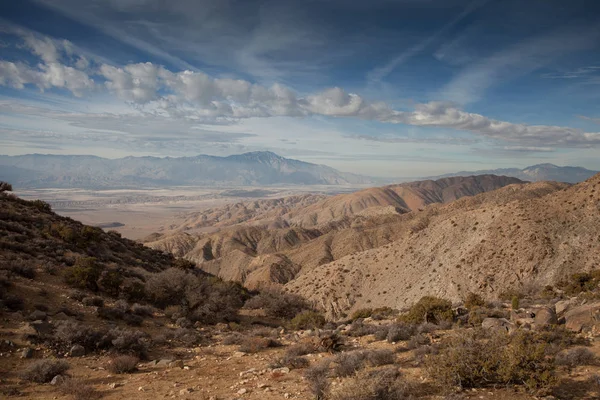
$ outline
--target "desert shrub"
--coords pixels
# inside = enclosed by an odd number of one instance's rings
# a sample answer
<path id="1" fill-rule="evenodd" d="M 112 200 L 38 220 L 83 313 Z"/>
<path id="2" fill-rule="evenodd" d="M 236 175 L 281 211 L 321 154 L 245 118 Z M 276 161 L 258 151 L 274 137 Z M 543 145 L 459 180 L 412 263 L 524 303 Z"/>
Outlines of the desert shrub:
<path id="1" fill-rule="evenodd" d="M 315 397 L 318 400 L 324 399 L 330 385 L 329 378 L 328 380 L 330 361 L 328 360 L 324 360 L 306 369 L 304 373 L 304 376 L 308 383 L 310 391 Z"/>
<path id="2" fill-rule="evenodd" d="M 386 340 L 391 343 L 394 342 L 409 340 L 416 332 L 416 326 L 412 324 L 396 323 L 390 327 L 386 336 Z"/>
<path id="3" fill-rule="evenodd" d="M 543 341 L 550 345 L 556 350 L 555 353 L 565 348 L 577 345 L 587 345 L 589 341 L 585 338 L 580 336 L 569 330 L 564 326 L 547 326 L 540 329 L 537 336 Z"/>
<path id="4" fill-rule="evenodd" d="M 125 313 L 123 316 L 123 320 L 126 324 L 130 326 L 134 326 L 138 327 L 142 325 L 144 319 L 141 316 L 130 313 Z"/>
<path id="5" fill-rule="evenodd" d="M 335 332 L 321 332 L 319 335 L 319 345 L 318 347 L 320 351 L 334 353 L 342 350 L 345 346 L 344 339 L 339 333 Z"/>
<path id="6" fill-rule="evenodd" d="M 579 294 L 583 292 L 588 292 L 593 291 L 599 288 L 600 282 L 600 270 L 595 270 L 595 271 L 580 273 L 573 274 L 570 278 L 559 283 L 558 285 L 566 294 L 570 296 L 574 296 Z"/>
<path id="7" fill-rule="evenodd" d="M 202 341 L 202 337 L 200 333 L 194 329 L 182 328 L 178 328 L 173 331 L 172 337 L 175 341 L 180 343 L 188 347 L 197 345 Z"/>
<path id="8" fill-rule="evenodd" d="M 519 309 L 520 301 L 519 297 L 515 295 L 513 295 L 511 299 L 511 307 L 514 311 L 515 310 Z"/>
<path id="9" fill-rule="evenodd" d="M 108 365 L 108 370 L 113 373 L 118 374 L 122 374 L 134 372 L 137 368 L 139 360 L 138 358 L 130 355 L 121 355 L 112 358 Z"/>
<path id="10" fill-rule="evenodd" d="M 382 328 L 378 326 L 371 324 L 365 323 L 362 318 L 357 320 L 353 321 L 346 333 L 348 336 L 355 337 L 361 337 L 373 334 L 374 335 L 379 332 Z"/>
<path id="11" fill-rule="evenodd" d="M 237 332 L 234 332 L 227 335 L 223 338 L 222 343 L 224 345 L 240 345 L 245 340 L 245 336 Z"/>
<path id="12" fill-rule="evenodd" d="M 131 354 L 143 358 L 145 357 L 150 341 L 149 336 L 141 331 L 118 328 L 114 328 L 108 332 L 108 333 L 113 349 L 121 353 Z"/>
<path id="13" fill-rule="evenodd" d="M 173 268 L 168 269 L 152 275 L 147 281 L 145 287 L 146 292 L 157 306 L 164 307 L 171 305 L 180 305 L 185 296 L 185 291 L 189 281 L 194 276 L 182 270 Z"/>
<path id="14" fill-rule="evenodd" d="M 80 233 L 81 238 L 86 242 L 93 242 L 97 241 L 101 238 L 102 232 L 103 232 L 101 228 L 94 227 L 85 225 L 81 230 Z"/>
<path id="15" fill-rule="evenodd" d="M 362 319 L 371 317 L 373 313 L 373 309 L 371 308 L 362 308 L 364 309 L 359 309 L 352 313 L 350 317 L 352 321 L 359 319 L 359 318 Z"/>
<path id="16" fill-rule="evenodd" d="M 333 360 L 334 364 L 333 372 L 336 377 L 344 377 L 352 375 L 357 371 L 368 365 L 375 367 L 376 366 L 386 365 L 394 363 L 395 359 L 393 352 L 388 349 L 380 349 L 376 350 L 356 350 L 338 354 Z"/>
<path id="17" fill-rule="evenodd" d="M 320 313 L 315 311 L 307 311 L 309 310 L 298 313 L 290 322 L 290 326 L 294 329 L 298 330 L 303 329 L 314 329 L 323 327 L 326 321 L 324 316 Z"/>
<path id="18" fill-rule="evenodd" d="M 295 357 L 303 356 L 309 354 L 315 353 L 317 350 L 316 346 L 310 342 L 302 342 L 304 343 L 299 343 L 291 346 L 286 349 L 285 356 L 290 358 Z"/>
<path id="19" fill-rule="evenodd" d="M 268 348 L 277 347 L 281 345 L 278 341 L 269 338 L 251 337 L 245 337 L 240 346 L 239 351 L 247 353 L 256 353 L 260 351 Z"/>
<path id="20" fill-rule="evenodd" d="M 177 258 L 179 259 L 174 260 L 173 264 L 172 264 L 174 268 L 177 268 L 183 270 L 190 270 L 195 268 L 195 263 L 186 259 L 181 258 Z"/>
<path id="21" fill-rule="evenodd" d="M 121 320 L 124 318 L 125 314 L 120 310 L 116 308 L 110 307 L 99 307 L 96 309 L 96 313 L 99 318 L 110 320 Z"/>
<path id="22" fill-rule="evenodd" d="M 82 304 L 86 306 L 104 307 L 104 302 L 102 298 L 95 296 L 91 296 L 93 297 L 86 297 L 81 300 Z"/>
<path id="23" fill-rule="evenodd" d="M 113 297 L 117 297 L 120 292 L 120 288 L 124 278 L 121 271 L 114 269 L 102 271 L 98 279 L 97 283 L 100 290 L 108 295 Z"/>
<path id="24" fill-rule="evenodd" d="M 80 380 L 72 378 L 67 378 L 59 385 L 59 389 L 62 394 L 69 396 L 74 400 L 95 400 L 101 398 L 102 394 L 94 389 L 93 387 Z"/>
<path id="25" fill-rule="evenodd" d="M 51 359 L 42 359 L 29 364 L 22 374 L 22 378 L 26 380 L 38 383 L 45 383 L 51 381 L 55 376 L 60 375 L 67 371 L 70 367 L 67 361 Z"/>
<path id="26" fill-rule="evenodd" d="M 588 349 L 584 347 L 578 347 L 567 350 L 561 352 L 556 355 L 556 361 L 557 365 L 562 365 L 571 368 L 578 366 L 589 365 L 596 365 L 597 359 L 595 355 Z"/>
<path id="27" fill-rule="evenodd" d="M 293 357 L 285 355 L 284 355 L 280 362 L 280 365 L 283 366 L 294 369 L 299 369 L 308 367 L 310 365 L 310 361 L 305 357 L 299 356 Z"/>
<path id="28" fill-rule="evenodd" d="M 122 313 L 127 313 L 130 311 L 130 307 L 127 301 L 121 299 L 121 300 L 116 301 L 113 305 L 113 308 L 117 310 Z"/>
<path id="29" fill-rule="evenodd" d="M 8 270 L 15 274 L 28 279 L 34 279 L 36 275 L 36 268 L 22 261 L 15 261 L 8 265 Z"/>
<path id="30" fill-rule="evenodd" d="M 185 317 L 181 317 L 176 320 L 176 325 L 182 328 L 190 328 L 194 325 L 193 324 L 190 320 Z"/>
<path id="31" fill-rule="evenodd" d="M 173 320 L 175 320 L 179 318 L 183 315 L 181 306 L 175 305 L 171 305 L 173 306 L 166 306 L 164 310 L 165 316 Z"/>
<path id="32" fill-rule="evenodd" d="M 5 307 L 9 310 L 12 311 L 16 311 L 23 310 L 24 306 L 24 302 L 22 298 L 21 298 L 16 295 L 8 294 L 4 294 L 3 297 L 2 302 Z"/>
<path id="33" fill-rule="evenodd" d="M 30 202 L 28 203 L 37 209 L 42 212 L 49 213 L 52 211 L 50 204 L 41 200 L 37 199 L 38 200 L 28 201 Z"/>
<path id="34" fill-rule="evenodd" d="M 273 288 L 269 288 L 263 290 L 257 295 L 246 301 L 243 308 L 252 309 L 264 309 L 268 316 L 279 318 L 291 319 L 303 311 L 312 309 L 306 300 L 300 296 L 290 293 L 285 292 L 282 290 Z"/>
<path id="35" fill-rule="evenodd" d="M 81 289 L 88 289 L 94 291 L 98 291 L 98 286 L 97 282 L 100 277 L 103 268 L 97 263 L 95 258 L 91 257 L 83 257 L 77 259 L 74 266 L 66 269 L 64 275 L 65 282 L 69 285 Z"/>
<path id="36" fill-rule="evenodd" d="M 134 278 L 130 278 L 124 280 L 121 286 L 120 296 L 129 302 L 140 301 L 144 300 L 146 297 L 145 284 L 140 279 Z"/>
<path id="37" fill-rule="evenodd" d="M 7 192 L 11 192 L 13 189 L 12 185 L 9 183 L 4 181 L 0 181 L 0 193 Z"/>
<path id="38" fill-rule="evenodd" d="M 412 398 L 411 388 L 400 379 L 400 374 L 397 368 L 386 368 L 386 369 L 366 371 L 361 371 L 355 376 L 349 379 L 344 380 L 341 384 L 336 386 L 327 397 L 330 400 L 369 400 L 373 399 L 382 400 L 399 400 Z"/>
<path id="39" fill-rule="evenodd" d="M 86 297 L 86 293 L 78 290 L 74 290 L 76 291 L 72 291 L 68 294 L 68 298 L 71 299 L 82 302 L 85 297 Z"/>
<path id="40" fill-rule="evenodd" d="M 143 305 L 136 303 L 134 303 L 131 307 L 131 312 L 136 315 L 144 317 L 150 317 L 154 314 L 154 310 L 153 307 L 147 305 Z"/>
<path id="41" fill-rule="evenodd" d="M 465 331 L 453 336 L 450 340 L 442 344 L 438 354 L 433 355 L 425 361 L 426 370 L 430 377 L 443 386 L 448 388 L 457 386 L 461 388 L 474 387 L 484 387 L 496 384 L 521 384 L 532 391 L 548 389 L 556 382 L 554 371 L 554 359 L 546 354 L 547 345 L 534 332 L 520 331 L 512 335 L 501 333 L 487 334 L 487 338 L 478 331 Z"/>
<path id="42" fill-rule="evenodd" d="M 413 305 L 407 313 L 399 317 L 400 321 L 408 323 L 418 324 L 425 322 L 439 323 L 443 321 L 453 321 L 454 315 L 451 302 L 447 300 L 430 296 L 423 296 L 417 303 Z"/>
<path id="43" fill-rule="evenodd" d="M 430 338 L 420 333 L 410 338 L 406 345 L 408 349 L 415 349 L 425 345 L 429 345 L 431 342 Z"/>
<path id="44" fill-rule="evenodd" d="M 485 302 L 483 298 L 478 294 L 477 294 L 470 292 L 466 295 L 464 302 L 464 306 L 468 309 L 472 309 L 474 307 L 481 307 L 485 306 Z"/>

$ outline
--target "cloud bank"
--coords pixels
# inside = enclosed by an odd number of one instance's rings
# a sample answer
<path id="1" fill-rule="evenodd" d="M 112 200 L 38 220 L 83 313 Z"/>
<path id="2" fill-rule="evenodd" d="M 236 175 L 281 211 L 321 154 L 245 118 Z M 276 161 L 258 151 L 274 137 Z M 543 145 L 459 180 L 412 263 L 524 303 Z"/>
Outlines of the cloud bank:
<path id="1" fill-rule="evenodd" d="M 20 46 L 37 59 L 37 63 L 13 62 L 0 59 L 0 85 L 21 89 L 34 85 L 41 90 L 60 89 L 67 90 L 77 97 L 90 92 L 107 92 L 151 115 L 182 119 L 204 124 L 229 122 L 249 118 L 325 116 L 343 118 L 355 118 L 383 123 L 442 128 L 469 132 L 490 140 L 507 144 L 512 149 L 548 149 L 554 147 L 595 147 L 600 145 L 600 133 L 559 126 L 531 125 L 496 120 L 482 115 L 465 111 L 455 104 L 447 102 L 433 102 L 415 105 L 413 110 L 397 110 L 382 102 L 374 102 L 338 87 L 302 96 L 290 88 L 277 83 L 267 86 L 239 79 L 213 77 L 201 71 L 172 71 L 162 66 L 148 62 L 117 66 L 95 59 L 89 59 L 69 41 L 57 40 L 19 29 L 13 29 L 10 33 L 18 36 L 22 42 Z"/>

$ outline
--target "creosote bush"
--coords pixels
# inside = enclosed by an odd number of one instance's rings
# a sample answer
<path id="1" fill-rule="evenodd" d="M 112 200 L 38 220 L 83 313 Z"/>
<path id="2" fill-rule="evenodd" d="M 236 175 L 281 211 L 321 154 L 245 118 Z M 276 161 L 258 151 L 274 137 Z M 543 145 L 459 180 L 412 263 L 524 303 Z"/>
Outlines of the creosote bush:
<path id="1" fill-rule="evenodd" d="M 308 383 L 310 390 L 317 400 L 321 400 L 325 398 L 326 393 L 327 393 L 330 386 L 329 377 L 330 364 L 330 360 L 326 359 L 308 368 L 304 372 L 304 376 Z"/>
<path id="2" fill-rule="evenodd" d="M 595 355 L 588 349 L 584 347 L 577 347 L 571 349 L 565 350 L 557 354 L 556 359 L 556 364 L 565 366 L 569 368 L 573 368 L 578 366 L 593 365 L 597 365 L 597 359 Z"/>
<path id="3" fill-rule="evenodd" d="M 485 306 L 485 302 L 482 297 L 478 294 L 473 293 L 469 292 L 465 298 L 464 302 L 464 306 L 469 310 L 475 307 L 483 307 Z"/>
<path id="4" fill-rule="evenodd" d="M 339 385 L 332 389 L 331 392 L 327 397 L 328 400 L 369 400 L 373 399 L 382 400 L 399 400 L 412 398 L 411 393 L 411 387 L 403 381 L 397 368 L 391 367 L 382 369 L 358 372 L 355 376 L 345 380 Z"/>
<path id="5" fill-rule="evenodd" d="M 113 373 L 118 374 L 122 374 L 134 372 L 137 368 L 137 365 L 139 361 L 137 357 L 129 355 L 121 355 L 111 359 L 108 365 L 108 370 Z"/>
<path id="6" fill-rule="evenodd" d="M 65 282 L 71 286 L 80 289 L 86 289 L 94 291 L 98 291 L 98 284 L 97 282 L 101 275 L 102 271 L 102 267 L 99 265 L 94 257 L 83 257 L 78 259 L 73 266 L 65 270 L 64 275 Z"/>
<path id="7" fill-rule="evenodd" d="M 239 351 L 247 353 L 256 353 L 260 351 L 269 348 L 282 346 L 279 342 L 275 340 L 270 338 L 252 337 L 245 337 L 240 346 Z"/>
<path id="8" fill-rule="evenodd" d="M 66 378 L 59 386 L 60 392 L 71 397 L 74 400 L 94 400 L 102 398 L 102 394 L 94 389 L 93 387 L 78 379 L 70 378 Z"/>
<path id="9" fill-rule="evenodd" d="M 447 300 L 430 296 L 423 296 L 417 303 L 413 305 L 407 313 L 399 317 L 399 320 L 403 322 L 417 324 L 426 322 L 430 322 L 436 324 L 445 321 L 453 321 L 454 315 L 451 302 Z"/>
<path id="10" fill-rule="evenodd" d="M 305 299 L 300 296 L 286 292 L 280 289 L 272 288 L 268 288 L 263 290 L 258 294 L 251 298 L 244 304 L 244 308 L 251 309 L 264 309 L 267 315 L 273 317 L 278 318 L 291 319 L 303 311 L 312 310 L 312 308 Z"/>
<path id="11" fill-rule="evenodd" d="M 514 384 L 523 385 L 531 391 L 542 391 L 547 390 L 557 382 L 554 372 L 554 358 L 547 353 L 548 345 L 536 333 L 528 331 L 519 331 L 510 335 L 501 332 L 491 333 L 477 330 L 458 332 L 440 346 L 438 353 L 430 356 L 425 361 L 426 370 L 430 377 L 443 387 L 450 388 L 454 387 L 469 388 L 485 387 L 496 384 Z"/>
<path id="12" fill-rule="evenodd" d="M 313 329 L 320 328 L 324 326 L 326 322 L 325 317 L 321 313 L 314 311 L 307 311 L 302 312 L 298 314 L 290 321 L 290 325 L 292 328 L 297 330 L 302 329 Z"/>
<path id="13" fill-rule="evenodd" d="M 29 365 L 22 374 L 23 379 L 38 383 L 46 383 L 51 381 L 55 376 L 60 375 L 67 371 L 70 367 L 67 361 L 51 359 L 43 359 L 35 361 Z"/>

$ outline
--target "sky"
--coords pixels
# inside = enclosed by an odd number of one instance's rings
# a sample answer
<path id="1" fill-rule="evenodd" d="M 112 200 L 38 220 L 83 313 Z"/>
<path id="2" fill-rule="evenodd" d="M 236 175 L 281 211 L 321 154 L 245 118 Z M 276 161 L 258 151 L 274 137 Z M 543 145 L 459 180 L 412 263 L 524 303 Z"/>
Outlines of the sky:
<path id="1" fill-rule="evenodd" d="M 577 0 L 208 0 L 22 0 L 0 2 L 0 154 L 88 154 L 111 158 L 148 155 L 161 156 L 225 155 L 267 150 L 286 157 L 328 165 L 344 171 L 383 177 L 425 176 L 460 171 L 550 163 L 600 169 L 600 2 Z"/>

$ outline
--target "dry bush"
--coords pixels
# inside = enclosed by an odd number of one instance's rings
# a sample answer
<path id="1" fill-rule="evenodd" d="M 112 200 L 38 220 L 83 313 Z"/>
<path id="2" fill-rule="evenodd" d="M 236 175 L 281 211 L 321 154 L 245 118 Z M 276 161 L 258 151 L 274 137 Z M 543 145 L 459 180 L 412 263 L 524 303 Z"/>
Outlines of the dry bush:
<path id="1" fill-rule="evenodd" d="M 66 361 L 51 359 L 44 359 L 42 360 L 38 360 L 28 365 L 21 375 L 23 379 L 38 383 L 43 383 L 50 382 L 55 376 L 60 375 L 67 371 L 71 367 Z"/>
<path id="2" fill-rule="evenodd" d="M 141 358 L 145 358 L 150 342 L 149 336 L 145 333 L 141 331 L 118 328 L 114 328 L 108 332 L 108 336 L 112 345 L 112 348 L 118 352 L 136 355 Z"/>
<path id="3" fill-rule="evenodd" d="M 246 338 L 245 336 L 237 332 L 234 332 L 227 335 L 223 338 L 222 343 L 224 345 L 240 345 Z"/>
<path id="4" fill-rule="evenodd" d="M 380 349 L 376 350 L 359 350 L 351 351 L 339 354 L 333 359 L 334 367 L 333 374 L 338 377 L 344 377 L 349 376 L 368 365 L 375 367 L 376 366 L 386 365 L 394 363 L 395 359 L 394 353 L 388 349 Z"/>
<path id="5" fill-rule="evenodd" d="M 21 260 L 16 260 L 4 265 L 0 265 L 0 267 L 7 270 L 16 275 L 29 279 L 34 279 L 36 275 L 36 269 L 32 266 Z"/>
<path id="6" fill-rule="evenodd" d="M 122 374 L 129 373 L 133 372 L 137 370 L 137 365 L 140 360 L 136 357 L 128 355 L 121 355 L 111 359 L 108 365 L 108 370 L 113 373 L 118 374 Z"/>
<path id="7" fill-rule="evenodd" d="M 304 376 L 308 383 L 310 391 L 314 395 L 317 400 L 323 399 L 329 388 L 330 384 L 328 377 L 329 377 L 330 361 L 328 360 L 324 360 L 306 369 L 304 373 Z"/>
<path id="8" fill-rule="evenodd" d="M 290 321 L 290 327 L 297 330 L 314 329 L 323 327 L 326 321 L 324 316 L 320 313 L 315 311 L 306 310 L 299 313 Z"/>
<path id="9" fill-rule="evenodd" d="M 556 364 L 565 366 L 569 368 L 573 368 L 578 366 L 589 365 L 596 365 L 597 359 L 595 355 L 588 349 L 584 347 L 578 347 L 563 351 L 557 354 L 556 359 Z"/>
<path id="10" fill-rule="evenodd" d="M 381 327 L 374 325 L 366 323 L 361 319 L 356 319 L 358 320 L 353 321 L 346 333 L 348 336 L 355 337 L 360 337 L 369 335 L 373 334 L 374 335 L 378 334 L 382 329 Z"/>
<path id="11" fill-rule="evenodd" d="M 306 357 L 298 356 L 289 356 L 285 353 L 283 357 L 279 362 L 280 365 L 288 367 L 292 369 L 299 369 L 308 367 L 310 365 L 310 361 Z"/>
<path id="12" fill-rule="evenodd" d="M 149 317 L 153 316 L 154 312 L 154 308 L 148 305 L 143 305 L 136 303 L 134 303 L 131 307 L 131 312 L 136 315 L 144 317 Z"/>
<path id="13" fill-rule="evenodd" d="M 86 306 L 104 307 L 104 302 L 102 298 L 95 296 L 91 296 L 93 297 L 86 297 L 81 300 L 82 304 Z"/>
<path id="14" fill-rule="evenodd" d="M 416 332 L 417 328 L 415 325 L 411 324 L 400 323 L 396 323 L 390 327 L 386 336 L 386 340 L 391 343 L 394 342 L 409 340 Z"/>
<path id="15" fill-rule="evenodd" d="M 98 399 L 102 397 L 101 393 L 97 391 L 91 386 L 80 380 L 71 378 L 66 378 L 59 386 L 59 391 L 65 395 L 70 396 L 74 400 L 94 400 Z"/>
<path id="16" fill-rule="evenodd" d="M 466 296 L 464 300 L 464 307 L 470 310 L 474 307 L 481 307 L 485 306 L 485 302 L 483 298 L 478 294 L 472 293 L 474 292 L 469 292 Z"/>
<path id="17" fill-rule="evenodd" d="M 429 345 L 431 342 L 430 338 L 422 334 L 418 334 L 414 336 L 407 342 L 407 344 L 406 345 L 408 349 L 416 349 L 420 347 L 425 345 Z"/>
<path id="18" fill-rule="evenodd" d="M 453 321 L 454 315 L 451 302 L 447 300 L 430 296 L 424 296 L 415 304 L 411 307 L 407 313 L 399 317 L 401 322 L 417 324 L 429 322 L 436 324 L 445 321 Z"/>
<path id="19" fill-rule="evenodd" d="M 302 342 L 304 343 L 299 343 L 291 346 L 287 348 L 285 353 L 285 357 L 296 357 L 314 353 L 318 350 L 314 344 L 309 342 Z"/>
<path id="20" fill-rule="evenodd" d="M 66 320 L 64 321 L 58 321 L 57 320 L 53 338 L 50 339 L 54 344 L 59 346 L 61 349 L 66 350 L 73 345 L 77 344 L 83 346 L 87 352 L 91 352 L 103 348 L 111 347 L 110 341 L 107 337 L 107 331 L 100 328 L 96 328 L 89 325 L 85 325 L 71 320 Z"/>
<path id="21" fill-rule="evenodd" d="M 272 317 L 279 318 L 291 319 L 301 312 L 307 310 L 311 310 L 312 308 L 308 302 L 303 298 L 301 296 L 286 292 L 280 289 L 273 288 L 269 288 L 263 290 L 257 295 L 246 301 L 243 308 L 252 309 L 264 309 L 267 315 Z"/>
<path id="22" fill-rule="evenodd" d="M 405 383 L 400 378 L 400 374 L 397 368 L 392 367 L 379 370 L 361 371 L 355 376 L 345 380 L 339 385 L 332 389 L 330 394 L 327 396 L 328 400 L 369 400 L 373 399 L 382 400 L 401 400 L 414 398 L 411 392 L 411 387 Z"/>
<path id="23" fill-rule="evenodd" d="M 458 333 L 442 344 L 438 353 L 427 358 L 425 362 L 426 370 L 430 377 L 440 385 L 447 388 L 456 387 L 464 388 L 469 387 L 484 387 L 496 384 L 514 384 L 523 385 L 530 390 L 546 390 L 556 383 L 553 357 L 547 355 L 547 345 L 536 333 L 525 331 L 520 331 L 510 335 L 500 332 L 484 334 L 480 331 L 464 331 Z"/>
<path id="24" fill-rule="evenodd" d="M 274 338 L 275 340 L 278 336 L 278 332 L 277 329 L 265 327 L 260 327 L 252 330 L 250 333 L 252 336 L 263 337 Z"/>
<path id="25" fill-rule="evenodd" d="M 243 340 L 240 346 L 239 351 L 246 353 L 256 353 L 262 350 L 269 348 L 281 346 L 281 345 L 278 341 L 268 338 L 252 337 L 248 337 Z"/>

